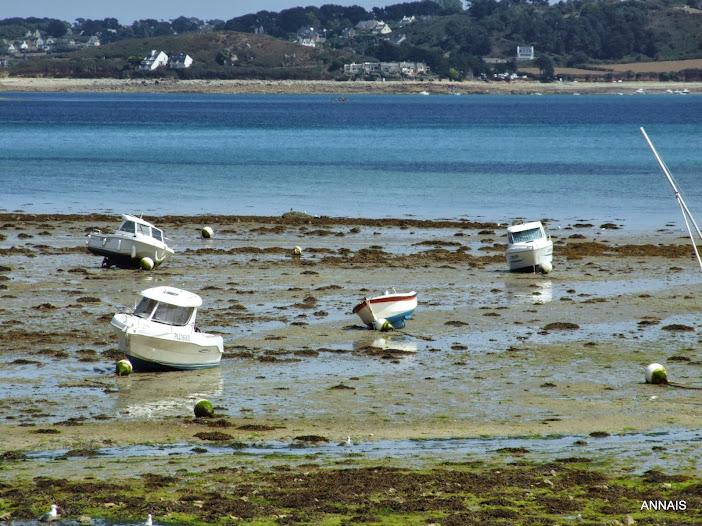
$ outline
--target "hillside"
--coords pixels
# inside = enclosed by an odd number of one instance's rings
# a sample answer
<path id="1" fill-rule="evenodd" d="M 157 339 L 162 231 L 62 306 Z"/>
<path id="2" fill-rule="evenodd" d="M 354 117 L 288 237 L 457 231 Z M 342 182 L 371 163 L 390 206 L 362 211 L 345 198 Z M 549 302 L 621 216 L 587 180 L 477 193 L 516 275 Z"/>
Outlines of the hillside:
<path id="1" fill-rule="evenodd" d="M 63 44 L 44 53 L 41 47 L 3 56 L 0 48 L 0 74 L 18 76 L 139 78 L 222 79 L 345 79 L 361 77 L 365 80 L 415 78 L 412 72 L 386 74 L 375 69 L 344 74 L 343 64 L 370 62 L 419 62 L 428 65 L 429 74 L 419 73 L 416 78 L 469 79 L 504 79 L 519 72 L 547 82 L 558 76 L 568 79 L 692 81 L 702 79 L 702 71 L 694 61 L 687 67 L 663 67 L 655 64 L 702 59 L 702 10 L 691 7 L 697 0 L 565 0 L 552 5 L 545 0 L 472 0 L 464 10 L 459 2 L 444 2 L 444 7 L 428 0 L 422 0 L 367 10 L 356 6 L 346 7 L 330 5 L 289 8 L 278 13 L 263 11 L 222 22 L 180 18 L 172 21 L 138 20 L 130 26 L 120 26 L 114 18 L 101 21 L 78 19 L 75 24 L 47 19 L 0 19 L 0 42 L 19 44 L 11 35 L 62 35 Z M 192 67 L 177 71 L 161 68 L 154 72 L 138 70 L 139 61 L 154 48 L 170 55 L 183 52 L 195 59 Z M 533 60 L 516 60 L 516 47 L 534 48 Z M 90 37 L 102 39 L 101 45 L 73 51 Z M 65 44 L 71 35 L 78 35 L 79 43 Z M 306 39 L 311 45 L 299 44 Z"/>
<path id="2" fill-rule="evenodd" d="M 259 78 L 320 79 L 329 78 L 328 67 L 339 52 L 301 46 L 265 35 L 220 31 L 205 34 L 189 33 L 159 37 L 122 40 L 97 47 L 82 49 L 78 51 L 23 60 L 11 68 L 11 74 L 21 76 L 94 77 L 133 78 L 143 76 L 179 76 L 183 78 Z M 194 59 L 193 67 L 177 72 L 162 68 L 154 72 L 136 70 L 137 62 L 153 49 L 163 51 L 168 55 L 184 52 Z"/>

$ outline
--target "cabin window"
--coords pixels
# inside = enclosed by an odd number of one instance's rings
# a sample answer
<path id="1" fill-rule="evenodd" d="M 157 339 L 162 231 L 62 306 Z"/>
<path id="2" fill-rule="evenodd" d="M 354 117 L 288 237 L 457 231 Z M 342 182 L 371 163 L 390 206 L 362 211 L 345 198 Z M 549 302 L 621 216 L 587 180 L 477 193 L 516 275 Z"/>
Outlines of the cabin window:
<path id="1" fill-rule="evenodd" d="M 159 230 L 155 228 L 152 228 L 152 234 L 151 234 L 153 238 L 159 241 L 163 241 L 163 238 L 162 231 Z"/>
<path id="2" fill-rule="evenodd" d="M 516 232 L 511 233 L 512 243 L 521 243 L 533 241 L 544 237 L 540 228 L 532 229 Z"/>
<path id="3" fill-rule="evenodd" d="M 124 221 L 120 227 L 119 230 L 120 231 L 134 234 L 135 232 L 136 234 L 136 224 L 132 221 Z"/>
<path id="4" fill-rule="evenodd" d="M 150 237 L 150 227 L 146 225 L 140 224 L 138 224 L 138 232 L 143 235 L 148 237 L 149 235 Z"/>
<path id="5" fill-rule="evenodd" d="M 143 297 L 137 306 L 134 312 L 134 315 L 144 318 L 149 318 L 154 309 L 158 302 L 154 300 L 149 298 Z"/>
<path id="6" fill-rule="evenodd" d="M 185 326 L 190 319 L 194 309 L 191 307 L 181 307 L 165 303 L 159 303 L 159 304 L 155 311 L 152 319 L 159 322 L 179 326 Z"/>

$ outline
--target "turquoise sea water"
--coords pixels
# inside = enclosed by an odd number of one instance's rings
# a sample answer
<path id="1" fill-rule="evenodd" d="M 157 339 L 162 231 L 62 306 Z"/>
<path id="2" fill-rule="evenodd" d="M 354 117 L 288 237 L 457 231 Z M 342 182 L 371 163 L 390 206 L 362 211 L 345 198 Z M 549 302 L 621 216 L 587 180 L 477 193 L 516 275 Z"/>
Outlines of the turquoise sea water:
<path id="1" fill-rule="evenodd" d="M 638 128 L 643 125 L 676 179 L 692 211 L 702 207 L 702 97 L 665 95 L 539 96 L 356 96 L 344 103 L 327 96 L 262 95 L 4 94 L 0 107 L 0 209 L 32 212 L 174 214 L 237 214 L 278 215 L 292 208 L 317 215 L 373 217 L 464 218 L 507 221 L 518 217 L 625 222 L 629 227 L 653 227 L 681 219 L 673 194 Z"/>

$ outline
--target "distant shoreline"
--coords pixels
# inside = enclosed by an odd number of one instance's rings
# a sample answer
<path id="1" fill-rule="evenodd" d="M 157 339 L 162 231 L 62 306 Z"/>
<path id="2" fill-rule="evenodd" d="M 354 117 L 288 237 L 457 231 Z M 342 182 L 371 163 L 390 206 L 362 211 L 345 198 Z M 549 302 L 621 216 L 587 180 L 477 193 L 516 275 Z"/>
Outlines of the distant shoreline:
<path id="1" fill-rule="evenodd" d="M 452 94 L 462 95 L 483 94 L 487 95 L 534 94 L 550 95 L 555 94 L 614 94 L 631 95 L 640 90 L 650 94 L 667 94 L 686 90 L 691 94 L 702 94 L 702 82 L 668 82 L 646 81 L 618 82 L 562 82 L 544 83 L 523 80 L 507 82 L 464 81 L 460 82 L 438 81 L 391 81 L 387 82 L 369 81 L 349 81 L 343 82 L 327 81 L 261 80 L 185 80 L 101 79 L 39 78 L 0 77 L 0 93 L 8 92 L 156 93 L 250 94 L 310 94 L 344 96 L 353 95 Z"/>

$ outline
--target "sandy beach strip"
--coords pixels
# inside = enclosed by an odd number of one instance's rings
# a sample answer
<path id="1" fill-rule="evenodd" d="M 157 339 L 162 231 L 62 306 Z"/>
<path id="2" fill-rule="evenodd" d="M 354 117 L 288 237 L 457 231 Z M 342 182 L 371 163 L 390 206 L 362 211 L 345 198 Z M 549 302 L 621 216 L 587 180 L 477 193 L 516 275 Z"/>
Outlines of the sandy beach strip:
<path id="1" fill-rule="evenodd" d="M 113 79 L 31 78 L 0 77 L 0 92 L 84 92 L 107 93 L 199 93 L 222 94 L 311 94 L 337 96 L 358 95 L 407 94 L 483 94 L 487 95 L 534 94 L 614 94 L 631 95 L 640 90 L 650 94 L 665 94 L 687 90 L 691 94 L 702 93 L 702 82 L 664 82 L 642 81 L 618 82 L 557 82 L 547 83 L 519 80 L 507 82 L 464 81 L 460 82 L 438 81 L 343 81 L 242 80 Z"/>

